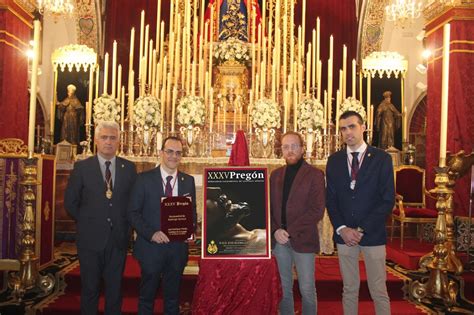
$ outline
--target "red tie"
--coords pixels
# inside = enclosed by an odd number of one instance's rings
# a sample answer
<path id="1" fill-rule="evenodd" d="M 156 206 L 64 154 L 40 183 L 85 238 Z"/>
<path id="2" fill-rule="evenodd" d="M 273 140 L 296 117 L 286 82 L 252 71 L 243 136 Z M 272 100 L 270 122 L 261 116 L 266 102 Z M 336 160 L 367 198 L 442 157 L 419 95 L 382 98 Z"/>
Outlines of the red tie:
<path id="1" fill-rule="evenodd" d="M 353 152 L 351 153 L 353 157 L 351 167 L 351 180 L 356 180 L 358 171 L 359 171 L 359 167 L 358 152 Z"/>
<path id="2" fill-rule="evenodd" d="M 167 176 L 166 179 L 167 181 L 165 187 L 165 196 L 168 197 L 172 197 L 173 193 L 173 187 L 171 185 L 171 180 L 174 178 L 171 176 Z"/>

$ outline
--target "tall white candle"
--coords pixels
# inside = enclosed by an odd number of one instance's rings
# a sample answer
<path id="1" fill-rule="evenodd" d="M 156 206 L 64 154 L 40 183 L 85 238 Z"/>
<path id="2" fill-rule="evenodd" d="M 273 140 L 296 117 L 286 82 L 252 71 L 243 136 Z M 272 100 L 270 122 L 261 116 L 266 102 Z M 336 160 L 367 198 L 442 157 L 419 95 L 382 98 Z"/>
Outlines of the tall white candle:
<path id="1" fill-rule="evenodd" d="M 105 53 L 104 62 L 104 81 L 103 94 L 107 94 L 108 72 L 109 54 L 107 53 Z"/>
<path id="2" fill-rule="evenodd" d="M 450 24 L 448 23 L 443 26 L 443 48 L 442 71 L 442 79 L 441 102 L 441 116 L 440 123 L 441 121 L 440 134 L 440 150 L 439 167 L 446 167 L 447 136 L 448 115 L 449 79 L 450 41 Z"/>
<path id="3" fill-rule="evenodd" d="M 356 98 L 356 61 L 354 58 L 352 61 L 352 77 L 351 81 L 352 85 L 352 92 L 351 94 L 353 98 Z"/>
<path id="4" fill-rule="evenodd" d="M 114 39 L 113 46 L 112 66 L 112 83 L 111 81 L 112 89 L 112 98 L 115 98 L 116 96 L 116 92 L 117 74 L 116 70 L 117 66 L 117 43 Z"/>
<path id="5" fill-rule="evenodd" d="M 34 44 L 33 50 L 34 50 L 32 63 L 31 80 L 31 89 L 29 107 L 29 117 L 28 140 L 28 157 L 31 158 L 33 157 L 34 149 L 34 140 L 36 113 L 37 82 L 38 76 L 39 50 L 40 38 L 40 34 L 41 24 L 39 20 L 34 20 L 34 36 L 33 40 Z"/>

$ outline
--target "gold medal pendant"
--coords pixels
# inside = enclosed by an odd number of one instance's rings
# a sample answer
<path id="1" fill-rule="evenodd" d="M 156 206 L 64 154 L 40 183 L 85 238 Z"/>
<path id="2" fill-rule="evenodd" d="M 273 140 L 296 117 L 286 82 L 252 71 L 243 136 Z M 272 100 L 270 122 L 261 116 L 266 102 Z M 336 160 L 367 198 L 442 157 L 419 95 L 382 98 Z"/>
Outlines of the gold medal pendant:
<path id="1" fill-rule="evenodd" d="M 112 199 L 112 191 L 109 189 L 107 189 L 106 192 L 106 198 L 111 199 Z"/>

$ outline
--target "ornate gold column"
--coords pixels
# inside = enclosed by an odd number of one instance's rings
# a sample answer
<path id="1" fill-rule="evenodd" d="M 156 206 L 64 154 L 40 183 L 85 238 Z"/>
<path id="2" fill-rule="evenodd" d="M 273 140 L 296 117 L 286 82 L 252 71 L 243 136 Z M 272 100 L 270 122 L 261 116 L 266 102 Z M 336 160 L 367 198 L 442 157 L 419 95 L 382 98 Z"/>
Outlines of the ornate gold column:
<path id="1" fill-rule="evenodd" d="M 10 274 L 9 285 L 14 291 L 15 296 L 21 301 L 27 290 L 38 287 L 45 291 L 49 292 L 54 287 L 55 279 L 51 275 L 41 276 L 38 270 L 38 258 L 35 253 L 35 211 L 34 207 L 36 203 L 36 197 L 35 192 L 36 188 L 39 184 L 37 181 L 37 158 L 29 157 L 23 160 L 25 164 L 24 177 L 20 184 L 24 186 L 23 195 L 23 201 L 25 209 L 22 225 L 23 236 L 21 240 L 21 250 L 19 258 L 20 266 L 20 270 L 16 273 Z"/>

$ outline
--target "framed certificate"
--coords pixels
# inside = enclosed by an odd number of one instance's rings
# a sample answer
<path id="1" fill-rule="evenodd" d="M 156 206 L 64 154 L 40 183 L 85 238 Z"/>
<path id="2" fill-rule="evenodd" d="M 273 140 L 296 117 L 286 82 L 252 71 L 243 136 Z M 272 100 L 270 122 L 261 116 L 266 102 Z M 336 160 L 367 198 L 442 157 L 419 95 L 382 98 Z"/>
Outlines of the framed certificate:
<path id="1" fill-rule="evenodd" d="M 193 215 L 193 206 L 191 198 L 183 196 L 178 196 L 176 197 L 167 197 L 162 199 L 160 211 L 161 213 L 161 231 L 166 234 L 171 241 L 185 241 L 191 238 L 194 232 Z"/>
<path id="2" fill-rule="evenodd" d="M 202 259 L 208 259 L 216 258 L 225 259 L 259 258 L 266 259 L 270 258 L 270 220 L 268 198 L 268 181 L 266 168 L 209 168 L 204 171 L 204 195 L 205 207 L 203 212 L 202 237 Z"/>

